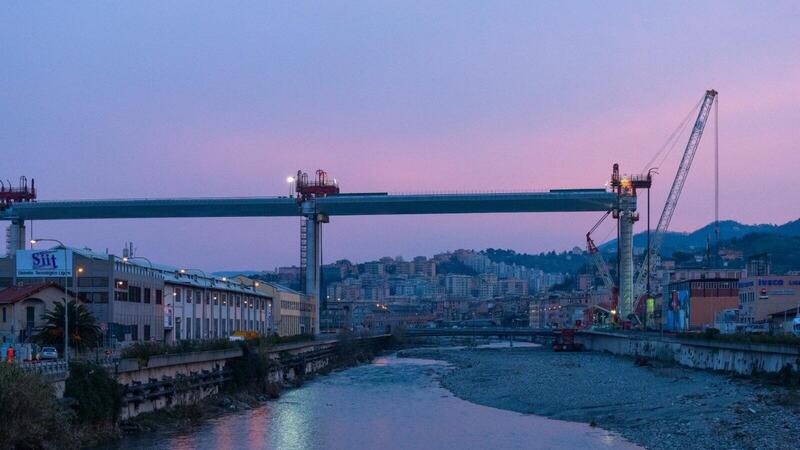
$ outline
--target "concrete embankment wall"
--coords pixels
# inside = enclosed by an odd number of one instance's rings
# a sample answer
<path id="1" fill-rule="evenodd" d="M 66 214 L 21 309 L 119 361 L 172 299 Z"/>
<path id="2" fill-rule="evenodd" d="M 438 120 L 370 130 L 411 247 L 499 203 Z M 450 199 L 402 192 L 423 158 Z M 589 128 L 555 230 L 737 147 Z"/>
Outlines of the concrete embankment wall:
<path id="1" fill-rule="evenodd" d="M 591 332 L 581 332 L 576 335 L 576 340 L 592 351 L 605 351 L 616 355 L 639 356 L 676 363 L 684 366 L 693 368 L 726 371 L 747 375 L 757 372 L 776 373 L 788 364 L 794 370 L 800 369 L 800 349 L 794 346 L 767 344 L 736 343 L 644 335 L 632 335 L 617 333 Z"/>
<path id="2" fill-rule="evenodd" d="M 172 406 L 192 404 L 218 392 L 221 385 L 231 380 L 231 371 L 227 366 L 230 361 L 242 356 L 242 349 L 230 349 L 179 354 L 154 356 L 145 361 L 134 359 L 123 359 L 111 370 L 115 372 L 119 383 L 126 387 L 120 419 L 127 419 L 142 413 L 150 412 Z M 277 345 L 266 350 L 263 354 L 275 362 L 274 368 L 270 371 L 266 381 L 279 384 L 290 382 L 296 378 L 314 374 L 334 363 L 339 354 L 341 342 L 334 340 L 327 340 Z M 373 349 L 385 348 L 389 335 L 354 340 L 348 343 L 354 349 L 369 347 Z"/>

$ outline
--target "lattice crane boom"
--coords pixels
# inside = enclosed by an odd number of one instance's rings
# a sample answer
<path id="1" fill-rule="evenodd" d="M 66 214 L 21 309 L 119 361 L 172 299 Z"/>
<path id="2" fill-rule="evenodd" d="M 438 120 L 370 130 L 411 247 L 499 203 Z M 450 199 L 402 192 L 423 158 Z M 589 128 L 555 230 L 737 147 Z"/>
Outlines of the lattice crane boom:
<path id="1" fill-rule="evenodd" d="M 665 233 L 668 228 L 686 180 L 703 133 L 709 115 L 717 94 L 716 90 L 708 90 L 705 94 L 694 125 L 685 149 L 658 223 L 651 240 L 649 251 L 651 268 L 656 264 Z M 647 268 L 648 257 L 644 259 L 634 285 L 634 296 L 638 297 L 645 293 L 647 277 L 652 271 Z"/>

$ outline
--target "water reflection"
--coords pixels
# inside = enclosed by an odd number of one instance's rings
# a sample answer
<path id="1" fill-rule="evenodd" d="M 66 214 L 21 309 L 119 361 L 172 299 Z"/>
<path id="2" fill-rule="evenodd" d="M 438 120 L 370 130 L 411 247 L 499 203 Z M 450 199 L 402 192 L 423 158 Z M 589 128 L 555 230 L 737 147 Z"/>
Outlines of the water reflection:
<path id="1" fill-rule="evenodd" d="M 228 415 L 205 423 L 190 431 L 161 432 L 128 438 L 117 445 L 122 449 L 298 449 L 408 449 L 565 448 L 600 449 L 637 447 L 612 434 L 581 424 L 558 421 L 476 405 L 454 397 L 438 385 L 437 376 L 450 368 L 440 361 L 391 357 L 377 358 L 374 363 L 316 379 L 302 388 L 287 392 L 278 400 L 252 410 Z"/>

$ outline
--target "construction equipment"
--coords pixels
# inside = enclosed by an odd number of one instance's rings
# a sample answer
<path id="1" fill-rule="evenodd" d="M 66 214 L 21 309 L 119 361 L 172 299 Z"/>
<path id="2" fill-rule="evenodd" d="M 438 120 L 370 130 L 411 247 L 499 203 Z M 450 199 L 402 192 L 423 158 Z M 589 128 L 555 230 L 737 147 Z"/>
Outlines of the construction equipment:
<path id="1" fill-rule="evenodd" d="M 301 220 L 300 241 L 300 280 L 307 280 L 309 263 L 316 264 L 315 260 L 322 258 L 317 247 L 313 247 L 314 251 L 309 253 L 309 235 L 313 234 L 313 242 L 319 239 L 321 231 L 320 224 L 329 222 L 328 216 L 317 212 L 315 207 Z M 297 171 L 297 175 L 294 179 L 297 205 L 301 205 L 315 198 L 339 194 L 340 190 L 336 179 L 330 180 L 326 171 L 320 169 L 316 170 L 316 180 L 309 180 L 308 174 L 300 170 Z M 310 293 L 307 285 L 303 291 Z M 314 254 L 309 262 L 310 253 Z M 310 225 L 309 220 L 313 221 Z"/>
<path id="2" fill-rule="evenodd" d="M 308 174 L 299 170 L 295 179 L 295 190 L 297 194 L 297 201 L 300 203 L 313 197 L 323 197 L 329 195 L 334 195 L 339 193 L 339 187 L 336 180 L 330 181 L 326 171 L 319 169 L 316 172 L 316 180 L 309 180 Z"/>
<path id="3" fill-rule="evenodd" d="M 633 313 L 646 292 L 652 268 L 659 263 L 659 251 L 687 177 L 695 154 L 698 147 L 712 106 L 717 94 L 716 90 L 708 90 L 701 101 L 698 113 L 659 221 L 648 249 L 648 253 L 641 265 L 632 288 L 632 299 L 624 299 L 626 313 Z M 618 206 L 610 211 L 612 217 L 620 220 L 620 226 L 630 227 L 632 223 L 638 220 L 638 213 L 629 211 L 624 218 L 620 216 L 624 209 L 619 206 L 624 197 L 635 197 L 637 189 L 650 189 L 652 183 L 651 170 L 645 175 L 620 175 L 618 164 L 614 164 L 610 186 L 620 199 Z M 605 285 L 613 293 L 619 291 L 619 283 L 614 283 L 605 261 L 592 240 L 591 235 L 609 214 L 607 212 L 587 234 L 587 250 Z M 630 280 L 630 272 L 618 273 L 618 277 Z M 689 115 L 683 124 L 688 125 Z M 677 136 L 677 129 L 673 136 Z"/>
<path id="4" fill-rule="evenodd" d="M 583 344 L 575 342 L 575 329 L 567 328 L 559 330 L 561 331 L 555 335 L 555 339 L 552 347 L 555 352 L 560 352 L 564 351 L 569 352 L 578 352 L 583 350 Z"/>
<path id="5" fill-rule="evenodd" d="M 30 188 L 28 187 L 27 178 L 21 175 L 18 187 L 14 188 L 9 180 L 5 183 L 0 179 L 0 209 L 3 209 L 9 206 L 13 203 L 20 202 L 28 202 L 35 201 L 36 197 L 35 181 L 32 178 Z"/>
<path id="6" fill-rule="evenodd" d="M 586 242 L 587 252 L 596 267 L 605 287 L 611 291 L 616 290 L 616 284 L 610 274 L 609 269 L 599 250 L 590 236 L 612 212 L 608 210 L 601 218 L 586 234 Z"/>
<path id="7" fill-rule="evenodd" d="M 652 267 L 656 266 L 660 260 L 660 248 L 676 207 L 702 136 L 708 117 L 717 94 L 716 90 L 708 90 L 705 94 L 693 128 L 685 149 L 674 180 L 670 190 L 648 251 L 650 258 L 645 258 L 639 270 L 634 286 L 634 294 L 637 298 L 646 292 L 647 278 L 652 272 Z M 650 260 L 650 267 L 646 266 Z"/>

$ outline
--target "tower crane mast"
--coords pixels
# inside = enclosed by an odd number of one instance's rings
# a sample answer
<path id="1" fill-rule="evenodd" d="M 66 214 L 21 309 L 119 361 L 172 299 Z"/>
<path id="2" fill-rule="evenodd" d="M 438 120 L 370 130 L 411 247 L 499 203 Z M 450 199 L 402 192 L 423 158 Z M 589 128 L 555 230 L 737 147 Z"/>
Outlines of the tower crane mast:
<path id="1" fill-rule="evenodd" d="M 648 250 L 650 257 L 645 259 L 640 268 L 634 286 L 634 296 L 638 297 L 645 293 L 648 275 L 650 277 L 651 268 L 656 265 L 659 257 L 660 248 L 663 242 L 665 232 L 668 228 L 686 180 L 713 104 L 718 92 L 714 90 L 707 90 L 701 105 L 693 128 L 685 149 L 674 180 L 666 200 L 665 205 L 653 236 Z M 650 260 L 650 268 L 646 267 Z"/>

